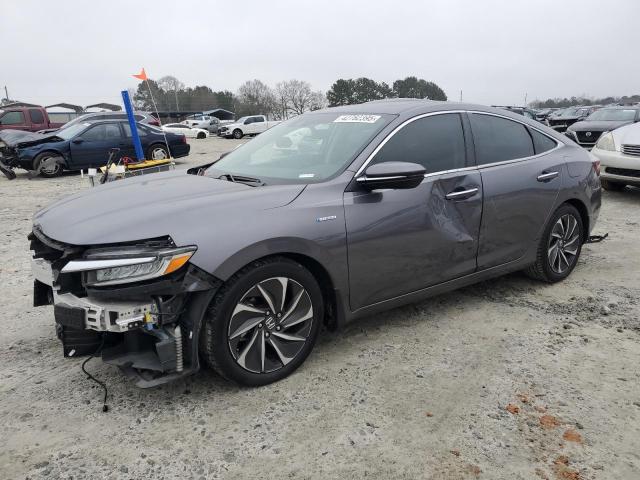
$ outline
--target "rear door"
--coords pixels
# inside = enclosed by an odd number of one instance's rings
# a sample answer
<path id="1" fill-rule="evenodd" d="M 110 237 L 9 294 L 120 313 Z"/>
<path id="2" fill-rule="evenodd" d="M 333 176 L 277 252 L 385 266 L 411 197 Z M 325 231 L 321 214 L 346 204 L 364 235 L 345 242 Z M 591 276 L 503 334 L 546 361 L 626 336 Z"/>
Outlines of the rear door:
<path id="1" fill-rule="evenodd" d="M 562 183 L 563 163 L 562 155 L 558 153 L 558 143 L 543 133 L 514 120 L 494 114 L 468 113 L 475 147 L 475 156 L 481 176 L 484 193 L 484 200 L 477 269 L 482 270 L 516 260 L 523 256 L 529 248 L 535 245 L 555 204 Z"/>
<path id="2" fill-rule="evenodd" d="M 112 148 L 123 148 L 124 139 L 119 124 L 115 123 L 107 123 L 95 124 L 73 139 L 71 141 L 70 148 L 71 154 L 70 169 L 78 169 L 92 167 L 100 167 L 107 163 L 109 152 Z M 122 152 L 116 158 L 122 156 Z"/>
<path id="3" fill-rule="evenodd" d="M 362 191 L 345 192 L 344 202 L 347 233 L 350 293 L 350 305 L 353 310 L 459 277 L 475 271 L 482 206 L 482 185 L 479 172 L 470 162 L 465 140 L 462 118 L 458 112 L 416 117 L 404 125 L 381 145 L 369 164 L 393 161 L 413 162 L 424 165 L 427 172 L 421 186 L 411 189 Z"/>

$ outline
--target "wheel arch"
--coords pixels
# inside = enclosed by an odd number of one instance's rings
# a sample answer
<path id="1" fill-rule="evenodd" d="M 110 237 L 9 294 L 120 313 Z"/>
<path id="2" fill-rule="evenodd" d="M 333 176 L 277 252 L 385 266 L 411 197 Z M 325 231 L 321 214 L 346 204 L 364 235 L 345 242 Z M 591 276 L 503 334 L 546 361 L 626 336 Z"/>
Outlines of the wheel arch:
<path id="1" fill-rule="evenodd" d="M 580 215 L 583 224 L 585 235 L 583 239 L 583 243 L 587 241 L 589 235 L 590 229 L 590 219 L 587 207 L 580 199 L 574 198 L 566 199 L 563 203 L 571 205 L 577 209 Z"/>
<path id="2" fill-rule="evenodd" d="M 63 159 L 63 168 L 68 168 L 68 160 L 66 155 L 62 151 L 52 148 L 46 148 L 39 152 L 34 155 L 32 159 L 32 166 L 35 170 L 35 163 L 38 158 L 42 155 L 47 153 L 56 155 Z"/>
<path id="3" fill-rule="evenodd" d="M 334 278 L 328 269 L 321 260 L 313 256 L 308 252 L 304 253 L 300 252 L 283 250 L 284 251 L 270 252 L 265 255 L 257 255 L 247 262 L 244 256 L 242 264 L 236 262 L 232 270 L 225 266 L 223 275 L 213 273 L 218 278 L 224 277 L 224 281 L 253 262 L 280 257 L 295 261 L 308 270 L 315 278 L 322 293 L 325 308 L 324 309 L 325 313 L 323 321 L 324 325 L 330 330 L 335 330 L 344 323 L 345 316 L 344 305 L 341 292 Z"/>

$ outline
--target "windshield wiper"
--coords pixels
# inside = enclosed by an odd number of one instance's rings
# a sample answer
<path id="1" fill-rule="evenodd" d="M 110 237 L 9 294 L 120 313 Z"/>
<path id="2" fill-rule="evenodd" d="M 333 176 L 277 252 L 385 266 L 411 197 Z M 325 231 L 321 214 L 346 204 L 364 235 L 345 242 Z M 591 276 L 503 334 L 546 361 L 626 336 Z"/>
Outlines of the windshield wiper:
<path id="1" fill-rule="evenodd" d="M 264 182 L 257 178 L 229 174 L 223 174 L 216 178 L 220 179 L 224 179 L 236 183 L 240 183 L 245 184 L 251 186 L 264 186 L 265 184 Z"/>

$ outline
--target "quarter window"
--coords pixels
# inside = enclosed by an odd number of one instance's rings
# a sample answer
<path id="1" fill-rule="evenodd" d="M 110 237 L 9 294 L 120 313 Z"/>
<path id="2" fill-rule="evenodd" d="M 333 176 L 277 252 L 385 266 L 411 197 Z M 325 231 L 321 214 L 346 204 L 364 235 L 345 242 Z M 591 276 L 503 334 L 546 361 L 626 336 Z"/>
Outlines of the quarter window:
<path id="1" fill-rule="evenodd" d="M 420 164 L 424 166 L 427 173 L 432 173 L 466 167 L 465 142 L 460 114 L 440 114 L 422 118 L 409 123 L 390 138 L 378 152 L 374 158 L 371 164 L 393 161 L 400 161 Z"/>
<path id="2" fill-rule="evenodd" d="M 524 125 L 501 117 L 481 114 L 469 114 L 473 134 L 477 164 L 481 165 L 533 156 L 534 150 L 532 139 Z"/>
<path id="3" fill-rule="evenodd" d="M 25 124 L 25 117 L 23 112 L 19 111 L 15 111 L 11 112 L 8 112 L 0 118 L 0 125 L 16 125 Z"/>
<path id="4" fill-rule="evenodd" d="M 556 142 L 547 136 L 535 130 L 530 129 L 531 136 L 532 136 L 535 149 L 535 153 L 538 154 L 551 150 L 557 146 Z"/>

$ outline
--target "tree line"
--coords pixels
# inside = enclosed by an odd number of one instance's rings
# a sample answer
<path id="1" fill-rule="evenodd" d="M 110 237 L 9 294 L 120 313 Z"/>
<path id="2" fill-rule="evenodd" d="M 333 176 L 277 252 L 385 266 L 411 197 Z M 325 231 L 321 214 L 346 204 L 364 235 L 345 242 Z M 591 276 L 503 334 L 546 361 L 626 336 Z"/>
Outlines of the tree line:
<path id="1" fill-rule="evenodd" d="M 630 96 L 622 96 L 620 97 L 612 96 L 600 98 L 595 98 L 583 96 L 573 96 L 569 98 L 555 98 L 544 100 L 536 100 L 530 103 L 529 105 L 534 108 L 563 108 L 580 105 L 604 105 L 620 103 L 625 104 L 630 104 L 640 102 L 640 95 L 632 95 Z"/>
<path id="2" fill-rule="evenodd" d="M 264 114 L 273 119 L 279 120 L 329 106 L 347 105 L 388 98 L 427 98 L 433 100 L 447 100 L 446 94 L 437 84 L 412 76 L 394 81 L 392 85 L 363 77 L 354 79 L 337 79 L 326 94 L 318 90 L 313 90 L 308 82 L 294 79 L 280 82 L 272 87 L 257 79 L 245 81 L 235 93 L 227 90 L 215 91 L 206 85 L 187 87 L 175 77 L 169 75 L 156 80 L 149 79 L 148 82 L 141 82 L 131 94 L 136 109 L 151 111 L 156 107 L 160 111 L 202 111 L 214 108 L 221 108 L 235 112 L 237 116 L 256 114 Z"/>

